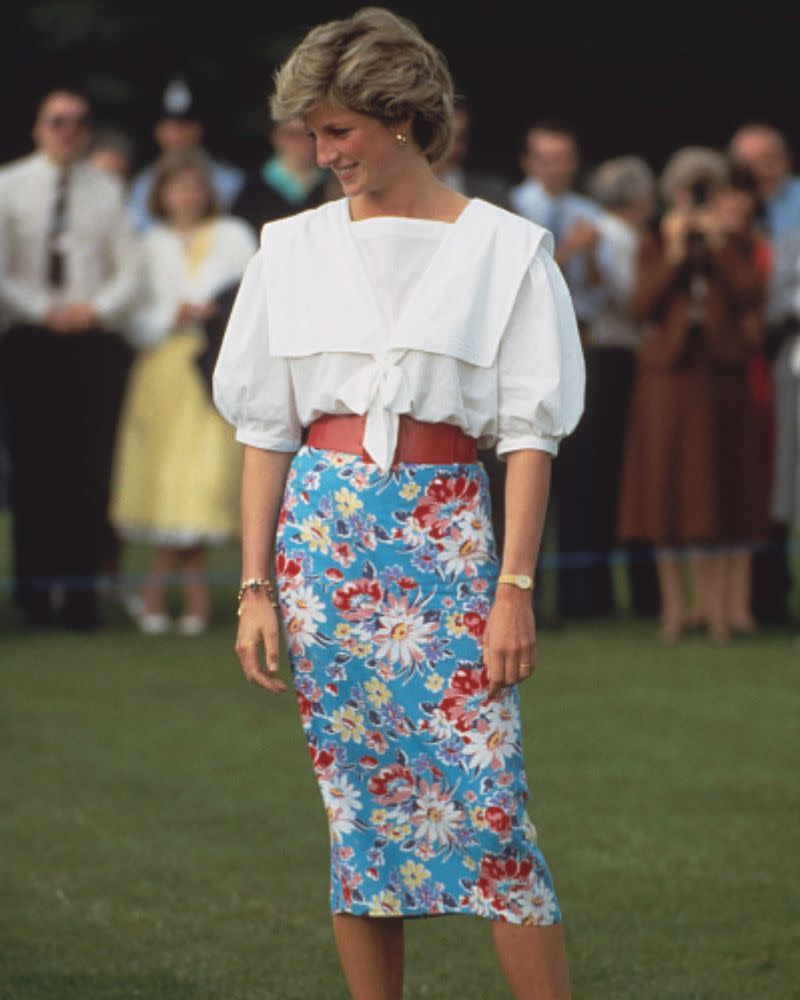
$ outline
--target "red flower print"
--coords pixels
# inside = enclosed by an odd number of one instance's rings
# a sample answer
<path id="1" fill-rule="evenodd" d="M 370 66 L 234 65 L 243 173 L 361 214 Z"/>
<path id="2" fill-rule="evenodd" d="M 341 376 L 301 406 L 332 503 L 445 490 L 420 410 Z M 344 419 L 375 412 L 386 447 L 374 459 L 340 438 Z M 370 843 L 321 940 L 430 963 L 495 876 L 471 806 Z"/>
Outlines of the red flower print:
<path id="1" fill-rule="evenodd" d="M 297 691 L 296 696 L 300 714 L 301 720 L 305 724 L 310 720 L 312 715 L 313 706 L 310 700 L 301 693 Z"/>
<path id="2" fill-rule="evenodd" d="M 379 754 L 385 753 L 387 748 L 387 742 L 383 734 L 378 731 L 368 731 L 366 738 L 366 743 L 369 748 Z"/>
<path id="3" fill-rule="evenodd" d="M 483 636 L 486 626 L 486 619 L 474 611 L 468 611 L 463 616 L 463 621 L 468 633 L 472 638 L 479 639 Z"/>
<path id="4" fill-rule="evenodd" d="M 479 484 L 477 480 L 465 477 L 437 476 L 431 483 L 426 492 L 418 501 L 413 516 L 422 529 L 429 533 L 433 539 L 440 539 L 448 533 L 453 519 L 463 513 L 476 507 L 479 490 Z"/>
<path id="5" fill-rule="evenodd" d="M 380 585 L 377 581 L 365 578 L 346 583 L 335 591 L 333 595 L 333 604 L 347 621 L 362 621 L 371 618 L 375 613 L 381 597 L 381 590 Z"/>
<path id="6" fill-rule="evenodd" d="M 349 544 L 345 543 L 337 543 L 332 546 L 331 554 L 334 560 L 346 568 L 350 566 L 355 560 L 355 554 Z"/>
<path id="7" fill-rule="evenodd" d="M 511 828 L 511 820 L 508 814 L 503 810 L 497 806 L 490 806 L 485 811 L 485 816 L 490 828 L 496 833 L 501 834 L 509 832 Z"/>
<path id="8" fill-rule="evenodd" d="M 479 892 L 489 901 L 494 909 L 500 911 L 507 909 L 510 905 L 512 896 L 525 892 L 531 887 L 533 870 L 533 861 L 529 859 L 506 858 L 487 854 L 481 861 L 478 883 Z"/>
<path id="9" fill-rule="evenodd" d="M 333 582 L 337 582 L 341 581 L 345 577 L 342 571 L 334 567 L 333 567 L 326 570 L 325 575 L 327 579 Z"/>
<path id="10" fill-rule="evenodd" d="M 367 769 L 371 769 L 377 766 L 379 762 L 377 758 L 369 755 L 365 755 L 360 758 L 359 763 L 361 767 Z"/>
<path id="11" fill-rule="evenodd" d="M 319 773 L 327 771 L 332 766 L 335 761 L 335 756 L 333 752 L 329 750 L 323 750 L 310 748 L 310 752 L 312 759 L 315 771 Z"/>
<path id="12" fill-rule="evenodd" d="M 457 729 L 462 732 L 469 730 L 478 714 L 483 697 L 488 687 L 488 678 L 484 669 L 479 666 L 474 667 L 460 667 L 453 675 L 450 685 L 445 691 L 439 706 L 449 721 L 455 723 Z"/>
<path id="13" fill-rule="evenodd" d="M 393 805 L 406 801 L 414 792 L 414 778 L 410 769 L 400 764 L 394 764 L 383 768 L 369 779 L 368 786 L 369 791 L 381 805 Z"/>
<path id="14" fill-rule="evenodd" d="M 291 583 L 301 572 L 301 565 L 298 559 L 287 558 L 284 553 L 278 553 L 275 564 L 277 577 L 285 584 Z"/>

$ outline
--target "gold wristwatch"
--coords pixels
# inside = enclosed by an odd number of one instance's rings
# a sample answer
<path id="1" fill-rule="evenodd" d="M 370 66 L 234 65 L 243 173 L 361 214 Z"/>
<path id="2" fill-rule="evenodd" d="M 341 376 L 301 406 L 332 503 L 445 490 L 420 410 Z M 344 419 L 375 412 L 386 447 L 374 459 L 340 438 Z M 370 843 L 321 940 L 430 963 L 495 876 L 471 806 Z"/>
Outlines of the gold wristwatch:
<path id="1" fill-rule="evenodd" d="M 531 576 L 524 574 L 507 574 L 501 574 L 498 578 L 498 583 L 511 584 L 522 590 L 533 590 L 534 586 L 534 581 Z"/>

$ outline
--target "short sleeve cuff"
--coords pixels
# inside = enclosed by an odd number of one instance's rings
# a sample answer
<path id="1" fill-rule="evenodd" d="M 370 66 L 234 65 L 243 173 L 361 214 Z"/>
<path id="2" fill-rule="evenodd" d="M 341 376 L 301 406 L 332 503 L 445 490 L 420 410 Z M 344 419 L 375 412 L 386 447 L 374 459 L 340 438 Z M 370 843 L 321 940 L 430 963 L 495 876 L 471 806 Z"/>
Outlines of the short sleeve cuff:
<path id="1" fill-rule="evenodd" d="M 555 457 L 558 453 L 559 439 L 557 438 L 531 434 L 523 437 L 505 438 L 498 441 L 496 448 L 497 455 L 501 458 L 512 452 L 524 450 L 535 450 L 545 452 Z"/>
<path id="2" fill-rule="evenodd" d="M 236 440 L 240 443 L 264 450 L 289 453 L 296 452 L 300 446 L 300 439 L 295 439 L 287 435 L 282 436 L 274 431 L 249 427 L 241 427 L 236 430 Z"/>

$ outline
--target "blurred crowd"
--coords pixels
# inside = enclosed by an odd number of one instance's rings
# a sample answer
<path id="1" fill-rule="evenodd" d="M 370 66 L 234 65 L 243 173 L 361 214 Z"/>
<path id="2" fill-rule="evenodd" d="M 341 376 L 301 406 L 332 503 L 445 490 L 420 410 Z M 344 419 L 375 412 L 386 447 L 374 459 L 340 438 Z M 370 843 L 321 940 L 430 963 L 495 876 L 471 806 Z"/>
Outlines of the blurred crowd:
<path id="1" fill-rule="evenodd" d="M 623 580 L 634 615 L 659 615 L 662 639 L 672 643 L 688 630 L 705 629 L 715 641 L 790 622 L 790 536 L 800 514 L 800 189 L 784 136 L 766 123 L 743 124 L 725 150 L 696 146 L 676 150 L 658 177 L 639 156 L 623 155 L 583 171 L 578 137 L 566 122 L 541 120 L 522 135 L 518 184 L 469 170 L 469 107 L 460 99 L 455 110 L 455 138 L 447 159 L 433 166 L 443 181 L 469 196 L 483 198 L 548 228 L 574 301 L 587 367 L 586 412 L 575 434 L 564 442 L 555 465 L 546 559 L 558 578 L 554 617 L 567 620 L 615 615 Z M 143 632 L 201 635 L 211 615 L 206 561 L 209 547 L 236 536 L 239 447 L 211 404 L 210 379 L 230 308 L 262 224 L 340 196 L 335 180 L 316 166 L 313 144 L 300 121 L 273 126 L 264 162 L 249 171 L 220 160 L 204 147 L 202 113 L 186 80 L 173 79 L 165 89 L 153 134 L 160 156 L 132 177 L 133 142 L 119 131 L 94 128 L 86 96 L 67 90 L 53 91 L 40 103 L 33 124 L 34 152 L 0 169 L 0 491 L 13 516 L 13 599 L 28 626 L 94 629 L 101 625 L 98 592 L 118 579 L 121 547 L 132 540 L 152 547 L 152 561 L 142 588 L 119 595 Z M 502 465 L 487 453 L 498 535 L 502 538 Z M 169 614 L 166 589 L 179 573 L 184 599 L 176 621 Z"/>

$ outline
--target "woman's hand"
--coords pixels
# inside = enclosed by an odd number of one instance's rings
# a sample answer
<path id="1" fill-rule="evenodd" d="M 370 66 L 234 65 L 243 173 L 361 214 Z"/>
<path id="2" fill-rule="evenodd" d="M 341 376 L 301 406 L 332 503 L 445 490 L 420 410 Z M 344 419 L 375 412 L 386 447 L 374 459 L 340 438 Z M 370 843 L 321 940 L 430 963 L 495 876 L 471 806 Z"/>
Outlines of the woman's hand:
<path id="1" fill-rule="evenodd" d="M 247 680 L 265 688 L 273 694 L 279 694 L 287 691 L 287 685 L 278 675 L 280 651 L 280 633 L 277 613 L 270 603 L 265 593 L 261 591 L 245 591 L 242 600 L 238 631 L 235 648 Z M 258 649 L 263 641 L 265 651 L 266 671 Z"/>
<path id="2" fill-rule="evenodd" d="M 494 604 L 489 615 L 483 639 L 483 651 L 484 663 L 489 679 L 489 685 L 486 701 L 494 699 L 502 689 L 521 682 L 534 673 L 536 656 L 536 632 L 531 593 L 508 584 L 499 584 Z"/>
<path id="3" fill-rule="evenodd" d="M 179 327 L 191 323 L 203 323 L 217 312 L 217 306 L 212 302 L 201 304 L 197 304 L 186 302 L 180 304 L 176 314 L 173 325 Z"/>
<path id="4" fill-rule="evenodd" d="M 691 219 L 689 213 L 678 209 L 673 209 L 665 214 L 661 223 L 661 233 L 667 257 L 674 263 L 679 263 L 685 259 L 688 249 L 688 234 L 691 224 Z"/>

